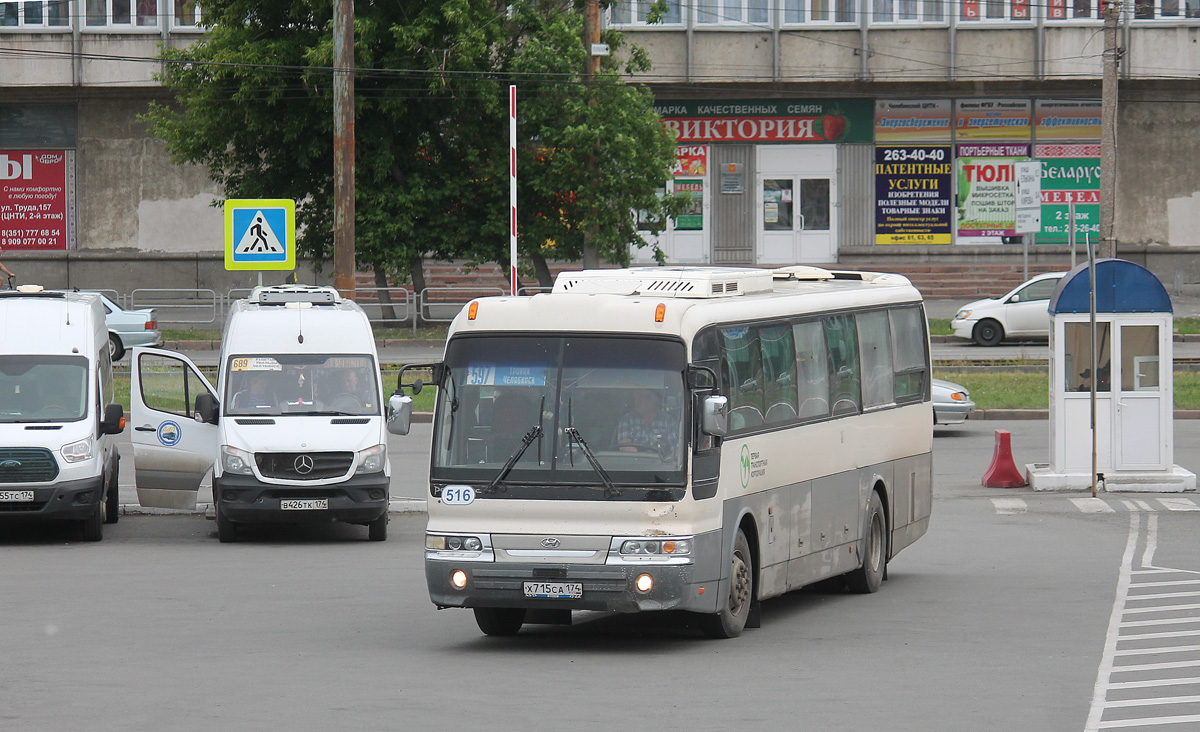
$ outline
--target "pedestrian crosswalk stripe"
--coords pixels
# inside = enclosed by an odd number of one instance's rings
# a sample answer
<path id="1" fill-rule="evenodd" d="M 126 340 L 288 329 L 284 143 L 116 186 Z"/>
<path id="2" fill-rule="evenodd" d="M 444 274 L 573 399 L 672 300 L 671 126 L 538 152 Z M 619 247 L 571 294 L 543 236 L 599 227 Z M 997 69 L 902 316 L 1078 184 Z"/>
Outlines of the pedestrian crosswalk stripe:
<path id="1" fill-rule="evenodd" d="M 1024 500 L 1016 498 L 994 498 L 991 499 L 997 513 L 1002 514 L 1010 514 L 1023 513 L 1027 511 L 1027 505 Z"/>
<path id="2" fill-rule="evenodd" d="M 1115 513 L 1115 510 L 1101 499 L 1088 497 L 1086 498 L 1070 498 L 1071 502 L 1081 511 L 1085 513 Z"/>
<path id="3" fill-rule="evenodd" d="M 1190 499 L 1186 498 L 1158 498 L 1157 501 L 1170 511 L 1200 511 L 1200 507 Z"/>

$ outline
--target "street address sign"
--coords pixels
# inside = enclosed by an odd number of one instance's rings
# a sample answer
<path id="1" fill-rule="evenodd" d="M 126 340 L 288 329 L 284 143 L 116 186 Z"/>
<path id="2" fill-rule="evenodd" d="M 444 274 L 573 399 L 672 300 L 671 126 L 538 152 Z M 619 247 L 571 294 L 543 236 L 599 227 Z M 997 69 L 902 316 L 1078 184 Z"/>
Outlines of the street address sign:
<path id="1" fill-rule="evenodd" d="M 224 204 L 225 232 L 225 269 L 230 271 L 239 270 L 295 270 L 295 202 L 290 199 L 229 199 Z"/>

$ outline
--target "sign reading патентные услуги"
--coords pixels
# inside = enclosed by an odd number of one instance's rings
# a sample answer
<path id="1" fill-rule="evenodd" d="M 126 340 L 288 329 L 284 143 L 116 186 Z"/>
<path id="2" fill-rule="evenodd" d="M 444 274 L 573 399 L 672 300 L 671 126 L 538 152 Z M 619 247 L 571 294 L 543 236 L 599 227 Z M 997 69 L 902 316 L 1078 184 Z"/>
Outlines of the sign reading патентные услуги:
<path id="1" fill-rule="evenodd" d="M 877 146 L 875 165 L 876 201 L 876 244 L 941 245 L 952 243 L 952 176 L 951 147 L 946 146 Z"/>

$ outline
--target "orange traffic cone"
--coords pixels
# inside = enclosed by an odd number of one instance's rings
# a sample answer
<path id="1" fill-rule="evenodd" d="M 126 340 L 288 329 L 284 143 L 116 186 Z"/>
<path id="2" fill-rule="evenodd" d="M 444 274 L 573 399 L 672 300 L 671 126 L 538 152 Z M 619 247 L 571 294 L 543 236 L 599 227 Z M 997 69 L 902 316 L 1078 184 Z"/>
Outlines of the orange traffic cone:
<path id="1" fill-rule="evenodd" d="M 995 448 L 992 462 L 983 476 L 982 485 L 986 487 L 1009 488 L 1026 486 L 1027 482 L 1014 463 L 1011 447 L 1011 435 L 1009 431 L 997 429 L 995 433 Z"/>

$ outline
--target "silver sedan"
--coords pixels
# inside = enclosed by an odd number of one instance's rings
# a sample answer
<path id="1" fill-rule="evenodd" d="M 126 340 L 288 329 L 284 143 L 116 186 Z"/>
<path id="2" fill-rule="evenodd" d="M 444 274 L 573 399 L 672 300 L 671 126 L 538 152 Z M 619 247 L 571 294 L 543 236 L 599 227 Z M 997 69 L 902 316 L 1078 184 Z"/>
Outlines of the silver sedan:
<path id="1" fill-rule="evenodd" d="M 976 406 L 966 388 L 958 384 L 940 379 L 932 379 L 932 397 L 935 425 L 960 424 L 964 422 Z"/>

